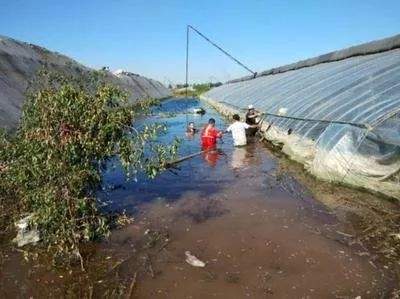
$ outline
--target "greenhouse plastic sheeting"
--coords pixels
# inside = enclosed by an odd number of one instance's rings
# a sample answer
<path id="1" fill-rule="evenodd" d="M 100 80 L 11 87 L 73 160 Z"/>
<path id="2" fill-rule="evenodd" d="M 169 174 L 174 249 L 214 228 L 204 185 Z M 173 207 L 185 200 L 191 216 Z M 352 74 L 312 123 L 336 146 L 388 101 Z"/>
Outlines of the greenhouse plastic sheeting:
<path id="1" fill-rule="evenodd" d="M 272 75 L 258 77 L 254 79 L 226 84 L 211 90 L 202 97 L 219 106 L 220 110 L 233 111 L 244 111 L 248 105 L 252 104 L 260 111 L 275 115 L 267 115 L 263 127 L 269 128 L 265 135 L 271 142 L 283 144 L 282 150 L 292 158 L 304 164 L 306 169 L 318 177 L 331 181 L 341 182 L 374 190 L 400 199 L 399 171 L 400 167 L 400 48 L 376 54 L 354 57 L 335 62 L 325 63 Z M 280 112 L 287 110 L 284 117 L 275 116 Z"/>

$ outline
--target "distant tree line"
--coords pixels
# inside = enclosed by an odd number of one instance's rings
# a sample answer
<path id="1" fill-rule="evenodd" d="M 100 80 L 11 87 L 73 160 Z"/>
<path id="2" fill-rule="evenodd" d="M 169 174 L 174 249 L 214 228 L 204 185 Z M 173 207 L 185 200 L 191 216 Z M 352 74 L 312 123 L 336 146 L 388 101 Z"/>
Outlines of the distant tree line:
<path id="1" fill-rule="evenodd" d="M 207 82 L 209 83 L 205 83 L 193 84 L 193 88 L 196 90 L 211 89 L 211 88 L 220 86 L 223 84 L 220 82 L 213 83 L 211 82 Z M 189 87 L 185 84 L 177 84 L 176 87 L 176 89 L 179 89 Z M 169 88 L 173 88 L 173 87 L 170 83 Z"/>

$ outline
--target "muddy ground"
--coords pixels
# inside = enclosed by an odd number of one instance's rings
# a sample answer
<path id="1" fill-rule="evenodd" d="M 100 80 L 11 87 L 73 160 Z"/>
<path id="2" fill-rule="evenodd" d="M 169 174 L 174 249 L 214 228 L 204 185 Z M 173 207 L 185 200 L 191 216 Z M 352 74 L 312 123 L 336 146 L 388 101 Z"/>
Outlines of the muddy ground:
<path id="1" fill-rule="evenodd" d="M 167 171 L 152 181 L 139 176 L 137 181 L 126 182 L 118 169 L 111 170 L 104 176 L 105 188 L 98 194 L 106 212 L 126 212 L 125 225 L 113 231 L 109 239 L 99 243 L 86 244 L 84 251 L 86 270 L 81 272 L 78 261 L 71 261 L 69 268 L 52 262 L 44 255 L 38 255 L 35 248 L 23 248 L 31 253 L 26 261 L 24 251 L 10 247 L 8 239 L 3 238 L 1 244 L 0 298 L 56 297 L 113 298 L 117 297 L 134 298 L 316 298 L 392 298 L 399 287 L 399 248 L 393 233 L 399 230 L 399 206 L 397 202 L 360 190 L 356 190 L 319 181 L 305 173 L 299 165 L 290 161 L 268 145 L 255 142 L 244 148 L 233 148 L 230 137 L 226 136 L 218 151 L 207 153 L 181 163 L 178 168 Z M 183 136 L 186 122 L 193 121 L 199 126 L 210 117 L 216 117 L 218 126 L 225 127 L 225 121 L 208 106 L 206 116 L 188 116 L 182 113 L 200 105 L 196 100 L 183 104 L 172 100 L 163 104 L 163 115 L 154 116 L 150 121 L 166 121 L 171 129 L 162 139 L 167 141 L 176 136 Z M 198 151 L 199 141 L 197 137 L 185 137 L 181 155 Z M 204 268 L 193 267 L 184 260 L 186 250 L 206 263 Z"/>

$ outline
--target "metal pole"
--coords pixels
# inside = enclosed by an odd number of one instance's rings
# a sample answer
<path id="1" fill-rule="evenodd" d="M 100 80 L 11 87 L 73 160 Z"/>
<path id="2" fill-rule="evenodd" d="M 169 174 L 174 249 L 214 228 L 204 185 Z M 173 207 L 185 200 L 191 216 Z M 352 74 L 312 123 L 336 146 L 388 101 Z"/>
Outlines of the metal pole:
<path id="1" fill-rule="evenodd" d="M 185 89 L 186 99 L 188 96 L 188 81 L 189 63 L 189 25 L 187 25 L 186 40 L 186 78 L 185 83 L 186 91 Z"/>

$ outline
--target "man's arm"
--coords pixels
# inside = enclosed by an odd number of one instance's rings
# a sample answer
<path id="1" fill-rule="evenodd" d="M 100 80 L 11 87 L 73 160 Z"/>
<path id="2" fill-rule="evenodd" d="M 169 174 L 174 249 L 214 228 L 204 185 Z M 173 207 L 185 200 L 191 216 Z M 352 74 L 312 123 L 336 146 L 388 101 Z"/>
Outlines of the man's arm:
<path id="1" fill-rule="evenodd" d="M 227 127 L 224 132 L 225 133 L 231 132 L 232 128 L 231 129 L 231 125 Z"/>
<path id="2" fill-rule="evenodd" d="M 260 126 L 258 124 L 252 125 L 250 125 L 246 123 L 244 123 L 244 125 L 245 129 L 252 128 L 257 128 Z"/>

